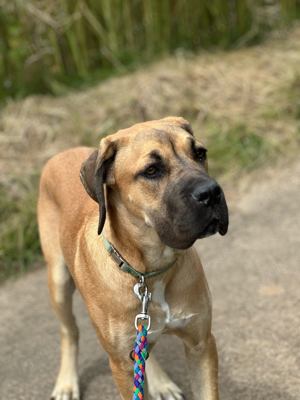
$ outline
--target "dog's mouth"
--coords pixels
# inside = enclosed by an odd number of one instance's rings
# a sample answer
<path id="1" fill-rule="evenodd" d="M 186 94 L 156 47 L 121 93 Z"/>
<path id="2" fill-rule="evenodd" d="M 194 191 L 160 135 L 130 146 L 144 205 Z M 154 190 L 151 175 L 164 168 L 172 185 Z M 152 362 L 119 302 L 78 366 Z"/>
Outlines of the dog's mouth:
<path id="1" fill-rule="evenodd" d="M 202 239 L 213 235 L 217 233 L 218 231 L 221 236 L 227 235 L 226 234 L 228 230 L 228 223 L 224 223 L 223 221 L 218 218 L 214 217 L 208 224 L 200 233 L 198 236 L 198 239 Z"/>
<path id="2" fill-rule="evenodd" d="M 220 223 L 220 220 L 216 218 L 213 218 L 201 231 L 197 238 L 200 239 L 202 239 L 210 236 L 213 235 L 218 232 Z"/>
<path id="3" fill-rule="evenodd" d="M 158 231 L 156 231 L 162 242 L 166 245 L 172 248 L 179 249 L 186 249 L 192 246 L 197 239 L 203 239 L 215 235 L 218 231 L 223 237 L 227 233 L 228 227 L 228 223 L 224 222 L 220 218 L 213 217 L 211 221 L 203 228 L 197 233 L 195 232 L 191 234 L 179 235 L 173 234 L 165 235 L 163 230 L 163 235 Z"/>
<path id="4" fill-rule="evenodd" d="M 226 234 L 228 230 L 228 223 L 226 224 L 221 221 L 220 221 L 219 225 L 219 229 L 218 231 L 221 236 L 227 235 Z"/>

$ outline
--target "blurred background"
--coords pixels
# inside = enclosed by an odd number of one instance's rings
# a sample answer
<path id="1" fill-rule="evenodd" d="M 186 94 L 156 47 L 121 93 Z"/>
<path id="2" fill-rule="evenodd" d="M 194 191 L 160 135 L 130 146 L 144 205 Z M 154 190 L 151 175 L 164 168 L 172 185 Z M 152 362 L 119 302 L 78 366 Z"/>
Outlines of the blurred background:
<path id="1" fill-rule="evenodd" d="M 140 121 L 163 118 L 168 115 L 182 116 L 191 122 L 198 136 L 209 148 L 210 170 L 213 177 L 232 180 L 244 170 L 256 168 L 266 161 L 274 160 L 299 145 L 300 31 L 300 2 L 296 0 L 226 1 L 171 0 L 161 1 L 148 0 L 58 1 L 1 0 L 0 17 L 0 101 L 1 109 L 0 132 L 0 200 L 0 280 L 33 266 L 40 256 L 40 250 L 35 215 L 38 182 L 41 169 L 48 158 L 66 148 L 78 145 L 97 146 L 101 137 Z"/>
<path id="2" fill-rule="evenodd" d="M 291 231 L 298 194 L 289 202 L 294 189 L 299 187 L 299 176 L 291 166 L 299 154 L 300 134 L 300 0 L 100 0 L 0 0 L 0 282 L 7 284 L 10 278 L 28 276 L 24 273 L 44 265 L 39 242 L 36 215 L 39 176 L 47 160 L 60 151 L 79 145 L 97 147 L 101 138 L 135 123 L 173 115 L 185 117 L 192 124 L 196 137 L 208 147 L 209 169 L 211 176 L 219 181 L 225 191 L 233 215 L 237 208 L 245 220 L 237 219 L 236 226 L 242 238 L 245 227 L 256 221 L 257 231 L 249 232 L 249 244 L 264 223 L 273 231 L 282 219 L 282 211 L 274 208 L 273 218 L 264 222 L 262 215 L 284 195 L 289 213 L 286 231 Z M 216 255 L 213 248 L 206 250 L 209 276 L 217 272 L 214 266 L 229 263 L 230 258 L 245 259 L 231 247 Z M 275 257 L 265 261 L 268 268 L 259 283 L 252 282 L 252 288 L 262 291 L 262 295 L 283 293 L 280 288 L 266 289 L 264 283 L 279 277 L 270 273 Z M 233 333 L 232 326 L 220 322 L 221 344 Z M 241 390 L 239 399 L 269 399 L 267 394 L 255 398 Z M 300 391 L 293 397 L 274 395 L 270 389 L 270 399 L 296 399 Z M 258 362 L 244 371 L 253 371 L 266 364 Z M 41 281 L 37 278 L 21 290 L 35 287 Z M 224 271 L 219 289 L 225 290 L 221 283 L 227 283 L 228 272 Z M 272 235 L 267 243 L 274 243 L 274 251 L 280 248 Z M 244 316 L 241 328 L 247 325 L 248 317 Z M 259 249 L 261 257 L 265 252 L 266 245 Z M 288 186 L 279 188 L 279 179 Z M 18 298 L 19 289 L 15 288 L 14 297 Z M 277 347 L 286 348 L 276 339 Z M 236 288 L 244 281 L 241 275 Z M 237 201 L 244 199 L 238 208 Z M 232 303 L 239 304 L 238 297 Z"/>

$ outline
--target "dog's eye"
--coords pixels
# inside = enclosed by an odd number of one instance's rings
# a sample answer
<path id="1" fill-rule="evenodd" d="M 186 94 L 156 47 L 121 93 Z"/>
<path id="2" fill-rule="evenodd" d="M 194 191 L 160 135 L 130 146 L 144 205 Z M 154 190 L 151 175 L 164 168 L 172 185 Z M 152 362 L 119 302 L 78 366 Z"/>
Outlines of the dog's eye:
<path id="1" fill-rule="evenodd" d="M 146 174 L 149 175 L 154 175 L 158 170 L 155 166 L 152 166 L 148 167 L 145 171 Z"/>
<path id="2" fill-rule="evenodd" d="M 196 150 L 196 155 L 198 159 L 202 160 L 204 159 L 206 154 L 206 150 L 201 148 L 200 148 Z"/>
<path id="3" fill-rule="evenodd" d="M 143 170 L 136 173 L 135 178 L 136 179 L 140 176 L 141 176 L 147 179 L 154 179 L 162 177 L 164 169 L 162 165 L 155 166 L 157 165 L 153 164 L 152 165 L 146 166 L 145 166 Z"/>

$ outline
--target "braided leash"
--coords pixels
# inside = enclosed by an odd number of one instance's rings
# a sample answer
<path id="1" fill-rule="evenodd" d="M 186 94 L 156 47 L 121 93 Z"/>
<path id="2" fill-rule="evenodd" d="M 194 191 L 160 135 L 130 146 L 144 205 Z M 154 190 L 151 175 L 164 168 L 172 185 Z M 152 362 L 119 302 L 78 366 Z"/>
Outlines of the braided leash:
<path id="1" fill-rule="evenodd" d="M 139 300 L 142 302 L 142 312 L 135 317 L 135 326 L 137 330 L 137 335 L 133 352 L 134 356 L 134 381 L 133 400 L 144 400 L 144 392 L 145 370 L 145 362 L 148 356 L 148 349 L 147 332 L 150 328 L 151 322 L 151 317 L 147 313 L 148 305 L 148 301 L 151 300 L 152 296 L 150 292 L 148 292 L 148 288 L 144 281 L 144 277 L 142 277 L 141 281 L 134 286 L 134 292 Z M 138 319 L 148 320 L 148 326 L 138 325 Z M 140 293 L 140 289 L 144 290 L 144 292 Z"/>
<path id="2" fill-rule="evenodd" d="M 144 392 L 145 370 L 145 361 L 147 357 L 148 348 L 147 333 L 147 327 L 139 325 L 137 331 L 137 337 L 135 341 L 134 354 L 134 381 L 133 400 L 144 400 Z"/>

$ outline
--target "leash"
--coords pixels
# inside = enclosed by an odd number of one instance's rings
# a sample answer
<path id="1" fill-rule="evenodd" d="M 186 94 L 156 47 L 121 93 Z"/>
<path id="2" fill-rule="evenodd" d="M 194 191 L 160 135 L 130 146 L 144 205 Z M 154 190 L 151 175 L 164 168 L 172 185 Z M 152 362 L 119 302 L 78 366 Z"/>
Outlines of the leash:
<path id="1" fill-rule="evenodd" d="M 151 317 L 147 314 L 148 302 L 152 299 L 152 295 L 148 290 L 145 279 L 157 276 L 165 272 L 169 269 L 176 263 L 177 259 L 162 269 L 149 272 L 144 274 L 136 270 L 129 264 L 125 261 L 114 247 L 105 237 L 103 231 L 102 232 L 103 242 L 108 253 L 117 264 L 122 271 L 128 273 L 138 279 L 139 279 L 139 282 L 135 284 L 133 289 L 136 296 L 142 303 L 142 310 L 140 314 L 136 315 L 135 320 L 135 327 L 137 331 L 137 335 L 134 348 L 130 353 L 130 357 L 134 362 L 134 377 L 133 400 L 144 400 L 145 365 L 145 362 L 149 356 L 148 351 L 147 333 L 151 325 Z M 139 319 L 148 321 L 148 326 L 138 325 L 138 324 Z M 140 289 L 144 290 L 142 293 Z"/>
<path id="2" fill-rule="evenodd" d="M 144 326 L 139 325 L 137 331 L 137 337 L 135 341 L 134 356 L 134 381 L 133 396 L 133 400 L 144 400 L 144 392 L 145 370 L 145 361 L 147 358 L 148 353 L 147 328 Z"/>
<path id="3" fill-rule="evenodd" d="M 137 330 L 137 336 L 135 342 L 134 350 L 130 353 L 130 357 L 134 360 L 134 381 L 133 396 L 133 400 L 144 400 L 144 392 L 145 370 L 145 362 L 148 357 L 148 348 L 147 333 L 150 328 L 151 324 L 151 317 L 147 314 L 148 302 L 152 298 L 152 294 L 148 292 L 148 288 L 144 281 L 143 275 L 141 281 L 134 286 L 134 292 L 137 297 L 142 303 L 142 312 L 135 317 L 135 326 Z M 138 325 L 138 319 L 148 319 L 148 326 Z M 144 288 L 144 292 L 140 294 L 140 288 Z"/>

